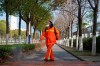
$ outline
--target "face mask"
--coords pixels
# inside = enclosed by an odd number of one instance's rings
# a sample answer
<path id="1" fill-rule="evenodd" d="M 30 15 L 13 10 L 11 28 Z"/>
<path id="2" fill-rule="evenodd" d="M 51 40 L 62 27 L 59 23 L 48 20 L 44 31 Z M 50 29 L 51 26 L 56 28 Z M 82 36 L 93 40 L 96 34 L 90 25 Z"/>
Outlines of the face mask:
<path id="1" fill-rule="evenodd" d="M 47 24 L 46 27 L 49 27 L 49 24 Z"/>

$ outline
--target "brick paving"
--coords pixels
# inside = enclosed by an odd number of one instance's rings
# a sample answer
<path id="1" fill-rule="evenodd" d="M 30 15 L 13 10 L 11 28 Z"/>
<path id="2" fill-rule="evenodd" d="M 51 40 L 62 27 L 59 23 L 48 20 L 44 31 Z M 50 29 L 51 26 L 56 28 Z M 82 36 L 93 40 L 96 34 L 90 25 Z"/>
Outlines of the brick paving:
<path id="1" fill-rule="evenodd" d="M 19 61 L 17 62 L 10 62 L 0 65 L 1 66 L 100 66 L 100 63 L 90 62 L 78 61 L 80 62 L 70 61 L 59 61 L 61 62 L 57 61 L 51 62 L 39 61 L 41 62 L 33 61 Z"/>
<path id="2" fill-rule="evenodd" d="M 100 66 L 100 62 L 91 62 L 81 61 L 67 52 L 59 47 L 60 46 L 55 45 L 53 48 L 54 53 L 55 57 L 55 61 L 53 62 L 54 61 L 50 62 L 51 61 L 47 62 L 43 61 L 45 55 L 46 49 L 46 47 L 42 48 L 41 50 L 37 52 L 32 52 L 34 53 L 30 55 L 26 57 L 25 57 L 22 59 L 17 60 L 13 61 L 10 61 L 0 65 L 1 66 Z"/>

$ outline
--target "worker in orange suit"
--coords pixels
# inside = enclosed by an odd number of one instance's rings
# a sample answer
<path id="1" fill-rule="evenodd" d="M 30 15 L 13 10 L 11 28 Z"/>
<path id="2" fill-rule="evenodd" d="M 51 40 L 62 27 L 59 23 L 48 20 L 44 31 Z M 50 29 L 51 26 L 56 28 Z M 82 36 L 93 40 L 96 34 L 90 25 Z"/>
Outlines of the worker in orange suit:
<path id="1" fill-rule="evenodd" d="M 57 28 L 54 27 L 52 22 L 50 21 L 48 21 L 46 25 L 46 27 L 42 34 L 42 37 L 41 35 L 40 40 L 44 40 L 42 39 L 46 38 L 46 42 L 47 50 L 46 55 L 44 61 L 54 61 L 54 55 L 52 49 L 52 48 L 54 45 L 55 43 L 56 45 L 56 40 L 59 40 L 60 38 L 60 34 Z"/>

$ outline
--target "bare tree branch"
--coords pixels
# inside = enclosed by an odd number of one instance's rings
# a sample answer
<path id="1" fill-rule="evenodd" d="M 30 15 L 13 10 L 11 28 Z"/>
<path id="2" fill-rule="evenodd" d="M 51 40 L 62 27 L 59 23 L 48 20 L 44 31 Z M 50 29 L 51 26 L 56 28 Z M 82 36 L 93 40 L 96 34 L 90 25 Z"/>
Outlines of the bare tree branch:
<path id="1" fill-rule="evenodd" d="M 66 10 L 62 10 L 60 11 L 65 11 L 71 14 L 71 13 L 70 11 Z M 72 14 L 73 15 L 77 17 L 77 18 L 79 17 L 75 14 Z"/>
<path id="2" fill-rule="evenodd" d="M 85 0 L 85 4 L 82 11 L 82 17 L 86 14 L 87 10 L 85 13 L 86 6 L 85 8 L 86 2 L 88 0 Z"/>
<path id="3" fill-rule="evenodd" d="M 87 11 L 82 14 L 82 19 L 84 15 L 88 12 L 90 11 Z"/>
<path id="4" fill-rule="evenodd" d="M 79 6 L 80 6 L 80 2 L 81 1 L 77 0 Z"/>
<path id="5" fill-rule="evenodd" d="M 90 0 L 88 0 L 89 3 L 92 9 L 96 8 L 94 6 L 93 8 L 92 2 L 91 4 Z"/>

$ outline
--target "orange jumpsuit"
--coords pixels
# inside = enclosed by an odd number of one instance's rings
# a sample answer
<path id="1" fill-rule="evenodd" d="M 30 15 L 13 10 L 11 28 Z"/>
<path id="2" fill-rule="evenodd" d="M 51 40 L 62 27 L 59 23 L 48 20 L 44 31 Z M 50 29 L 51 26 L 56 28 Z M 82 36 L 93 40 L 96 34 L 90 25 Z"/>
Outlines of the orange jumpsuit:
<path id="1" fill-rule="evenodd" d="M 50 60 L 54 60 L 54 55 L 52 51 L 52 46 L 56 43 L 56 35 L 57 37 L 59 40 L 60 38 L 60 34 L 57 28 L 53 27 L 52 28 L 48 28 L 47 30 L 43 32 L 41 37 L 40 38 L 42 41 L 45 37 L 46 38 L 46 42 L 47 50 L 45 58 L 46 59 L 48 60 L 50 57 Z M 55 31 L 56 33 L 56 34 L 55 36 Z"/>

